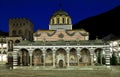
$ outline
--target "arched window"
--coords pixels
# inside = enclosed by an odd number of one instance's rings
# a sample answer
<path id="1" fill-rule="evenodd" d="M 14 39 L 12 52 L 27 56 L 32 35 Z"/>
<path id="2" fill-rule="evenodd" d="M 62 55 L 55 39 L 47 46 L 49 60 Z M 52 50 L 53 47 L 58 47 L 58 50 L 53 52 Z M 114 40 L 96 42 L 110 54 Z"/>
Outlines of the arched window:
<path id="1" fill-rule="evenodd" d="M 52 24 L 54 24 L 54 19 L 52 19 Z"/>
<path id="2" fill-rule="evenodd" d="M 61 19 L 57 18 L 57 24 L 59 24 L 60 20 Z"/>
<path id="3" fill-rule="evenodd" d="M 69 24 L 69 18 L 67 18 L 67 24 Z"/>
<path id="4" fill-rule="evenodd" d="M 22 35 L 22 31 L 20 29 L 18 32 L 19 35 Z"/>
<path id="5" fill-rule="evenodd" d="M 16 31 L 14 29 L 12 32 L 12 35 L 16 35 Z"/>
<path id="6" fill-rule="evenodd" d="M 65 21 L 65 18 L 62 18 L 62 22 L 64 25 Z"/>
<path id="7" fill-rule="evenodd" d="M 20 40 L 16 40 L 15 43 L 20 43 Z"/>

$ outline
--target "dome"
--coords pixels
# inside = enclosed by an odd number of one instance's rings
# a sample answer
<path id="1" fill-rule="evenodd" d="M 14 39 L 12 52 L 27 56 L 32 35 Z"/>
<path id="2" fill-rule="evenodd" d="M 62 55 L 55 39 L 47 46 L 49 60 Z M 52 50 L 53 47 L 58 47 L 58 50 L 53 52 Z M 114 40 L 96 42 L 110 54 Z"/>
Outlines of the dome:
<path id="1" fill-rule="evenodd" d="M 71 18 L 68 13 L 61 9 L 52 14 L 51 18 L 50 19 L 49 29 L 52 30 L 63 29 L 67 30 L 65 29 L 70 30 L 72 29 L 72 23 Z"/>
<path id="2" fill-rule="evenodd" d="M 61 9 L 59 10 L 52 14 L 54 15 L 51 16 L 62 15 L 68 16 L 68 13 Z"/>

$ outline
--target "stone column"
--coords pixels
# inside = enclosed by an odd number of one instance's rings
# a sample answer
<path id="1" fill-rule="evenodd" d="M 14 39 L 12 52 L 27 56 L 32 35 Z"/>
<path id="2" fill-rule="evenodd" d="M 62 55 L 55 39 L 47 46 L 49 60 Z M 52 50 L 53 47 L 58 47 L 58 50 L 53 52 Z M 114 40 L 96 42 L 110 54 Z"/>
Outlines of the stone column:
<path id="1" fill-rule="evenodd" d="M 120 65 L 120 56 L 118 56 L 118 62 Z"/>
<path id="2" fill-rule="evenodd" d="M 69 53 L 67 53 L 67 67 L 69 67 Z"/>
<path id="3" fill-rule="evenodd" d="M 76 48 L 77 52 L 78 62 L 78 67 L 80 64 L 79 60 L 81 55 L 80 54 L 81 48 L 77 48 L 77 50 Z"/>
<path id="4" fill-rule="evenodd" d="M 17 65 L 18 62 L 17 57 L 17 51 L 15 49 L 13 52 L 13 69 L 15 69 Z"/>
<path id="5" fill-rule="evenodd" d="M 118 62 L 120 65 L 120 52 L 118 52 Z"/>
<path id="6" fill-rule="evenodd" d="M 69 62 L 70 64 L 69 60 L 69 56 L 70 48 L 67 47 L 65 50 L 67 53 L 67 67 L 69 67 Z"/>
<path id="7" fill-rule="evenodd" d="M 79 67 L 79 62 L 80 54 L 77 54 L 77 61 Z"/>
<path id="8" fill-rule="evenodd" d="M 55 67 L 55 53 L 53 53 L 53 67 Z"/>
<path id="9" fill-rule="evenodd" d="M 22 62 L 22 53 L 20 53 L 20 65 L 22 66 L 23 65 Z"/>
<path id="10" fill-rule="evenodd" d="M 96 62 L 98 65 L 98 50 L 96 53 Z"/>
<path id="11" fill-rule="evenodd" d="M 32 53 L 30 53 L 30 66 L 32 66 Z"/>
<path id="12" fill-rule="evenodd" d="M 102 66 L 102 53 L 100 53 L 100 63 Z"/>
<path id="13" fill-rule="evenodd" d="M 44 61 L 43 66 L 45 66 L 45 53 L 43 53 L 43 63 Z"/>
<path id="14" fill-rule="evenodd" d="M 94 63 L 93 58 L 93 54 L 90 55 L 91 59 L 91 65 L 95 65 L 94 64 L 93 61 Z"/>
<path id="15" fill-rule="evenodd" d="M 94 49 L 92 48 L 90 50 L 90 54 L 91 64 L 93 67 L 94 63 Z M 99 56 L 95 54 L 97 56 L 95 57 Z M 95 59 L 97 60 L 99 58 Z"/>

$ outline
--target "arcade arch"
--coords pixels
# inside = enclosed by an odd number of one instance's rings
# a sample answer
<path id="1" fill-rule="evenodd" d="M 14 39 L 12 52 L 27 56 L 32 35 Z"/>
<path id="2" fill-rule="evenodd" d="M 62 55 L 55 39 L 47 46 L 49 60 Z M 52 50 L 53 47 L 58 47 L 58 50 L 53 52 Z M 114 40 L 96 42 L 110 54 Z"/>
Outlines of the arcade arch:
<path id="1" fill-rule="evenodd" d="M 80 52 L 80 56 L 79 63 L 82 65 L 90 65 L 91 61 L 90 55 L 90 51 L 86 48 L 83 48 Z"/>
<path id="2" fill-rule="evenodd" d="M 33 55 L 32 60 L 34 61 L 32 61 L 34 66 L 43 65 L 43 59 L 42 50 L 38 49 L 35 49 L 32 54 Z"/>

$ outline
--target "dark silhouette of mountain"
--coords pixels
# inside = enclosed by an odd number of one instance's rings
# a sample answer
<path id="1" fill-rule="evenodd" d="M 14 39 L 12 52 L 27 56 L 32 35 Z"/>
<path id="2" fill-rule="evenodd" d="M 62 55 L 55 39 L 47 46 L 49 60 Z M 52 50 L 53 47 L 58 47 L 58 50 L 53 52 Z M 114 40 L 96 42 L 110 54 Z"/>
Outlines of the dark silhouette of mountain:
<path id="1" fill-rule="evenodd" d="M 82 28 L 89 32 L 90 34 L 90 39 L 95 39 L 96 37 L 96 36 L 100 39 L 110 34 L 114 34 L 115 36 L 119 36 L 120 34 L 120 27 L 119 29 L 120 25 L 120 6 L 119 6 L 117 7 L 116 7 L 113 9 L 104 13 L 91 17 L 88 18 L 81 21 L 80 21 L 74 25 L 73 24 L 73 29 L 78 29 Z"/>
<path id="2" fill-rule="evenodd" d="M 0 37 L 3 36 L 3 37 L 8 36 L 8 33 L 6 32 L 4 32 L 0 30 Z"/>
<path id="3" fill-rule="evenodd" d="M 110 34 L 105 37 L 101 39 L 107 41 L 109 40 L 112 40 L 117 38 L 115 35 L 111 34 Z"/>

